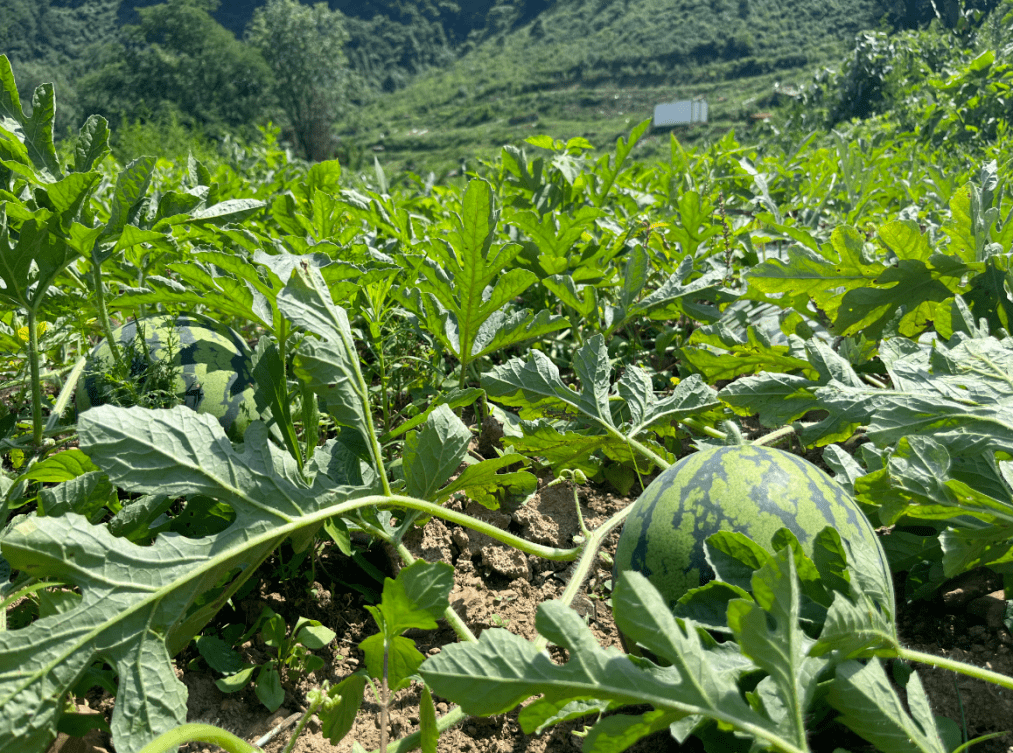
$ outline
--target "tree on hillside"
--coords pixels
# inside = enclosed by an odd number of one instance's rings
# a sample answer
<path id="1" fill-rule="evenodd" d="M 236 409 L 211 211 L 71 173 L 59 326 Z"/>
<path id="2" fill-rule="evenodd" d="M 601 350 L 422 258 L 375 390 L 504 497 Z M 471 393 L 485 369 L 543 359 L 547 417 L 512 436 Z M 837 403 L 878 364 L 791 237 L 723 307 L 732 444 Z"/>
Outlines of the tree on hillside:
<path id="1" fill-rule="evenodd" d="M 295 0 L 268 0 L 265 6 L 257 9 L 247 29 L 246 40 L 261 52 L 274 74 L 274 94 L 289 120 L 298 146 L 310 160 L 320 160 L 330 157 L 335 147 L 332 127 L 346 98 L 349 80 L 344 47 L 347 40 L 343 15 L 337 11 L 331 11 L 325 2 L 308 7 Z"/>
<path id="2" fill-rule="evenodd" d="M 33 59 L 36 51 L 32 47 L 38 35 L 38 22 L 45 11 L 48 3 L 29 0 L 0 0 L 0 53 L 5 54 L 16 64 Z"/>
<path id="3" fill-rule="evenodd" d="M 24 103 L 29 103 L 36 86 L 42 83 L 54 83 L 58 94 L 57 136 L 61 136 L 68 132 L 75 132 L 88 113 L 82 113 L 79 105 L 78 83 L 87 66 L 84 61 L 96 48 L 109 43 L 117 37 L 116 10 L 120 0 L 0 0 L 0 53 L 7 55 L 13 65 L 20 95 Z"/>
<path id="4" fill-rule="evenodd" d="M 138 9 L 139 22 L 123 28 L 121 42 L 107 47 L 89 75 L 82 82 L 81 90 L 86 93 L 90 110 L 110 117 L 145 118 L 177 114 L 184 122 L 207 128 L 248 126 L 257 121 L 264 110 L 264 91 L 271 87 L 271 72 L 258 52 L 238 40 L 211 16 L 219 0 L 169 0 L 163 3 Z"/>

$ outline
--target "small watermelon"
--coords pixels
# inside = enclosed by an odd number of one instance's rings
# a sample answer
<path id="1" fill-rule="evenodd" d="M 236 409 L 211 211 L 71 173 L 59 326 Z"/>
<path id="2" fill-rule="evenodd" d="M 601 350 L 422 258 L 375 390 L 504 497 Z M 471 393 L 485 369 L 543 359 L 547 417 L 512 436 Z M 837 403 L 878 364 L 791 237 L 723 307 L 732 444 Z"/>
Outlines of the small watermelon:
<path id="1" fill-rule="evenodd" d="M 139 325 L 145 339 L 151 360 L 158 361 L 165 357 L 165 348 L 172 338 L 175 349 L 173 364 L 178 370 L 175 382 L 175 391 L 181 403 L 200 413 L 206 413 L 216 417 L 231 438 L 239 441 L 251 421 L 259 418 L 254 397 L 251 356 L 248 346 L 235 331 L 209 318 L 193 314 L 176 316 L 154 316 L 128 323 L 114 330 L 113 334 L 122 349 L 137 338 Z M 91 351 L 76 398 L 79 413 L 108 401 L 103 392 L 102 375 L 112 362 L 112 354 L 106 341 L 102 340 Z M 131 378 L 141 379 L 150 361 L 138 353 L 130 366 Z"/>
<path id="2" fill-rule="evenodd" d="M 614 576 L 631 569 L 644 574 L 672 606 L 688 591 L 714 579 L 714 573 L 704 555 L 705 538 L 719 531 L 738 531 L 769 550 L 771 538 L 780 527 L 793 531 L 805 551 L 811 555 L 814 537 L 829 525 L 836 529 L 844 542 L 859 540 L 878 553 L 883 584 L 891 584 L 887 560 L 870 521 L 846 491 L 816 466 L 789 452 L 753 445 L 740 445 L 705 449 L 684 457 L 657 477 L 634 503 L 619 540 L 614 561 Z"/>

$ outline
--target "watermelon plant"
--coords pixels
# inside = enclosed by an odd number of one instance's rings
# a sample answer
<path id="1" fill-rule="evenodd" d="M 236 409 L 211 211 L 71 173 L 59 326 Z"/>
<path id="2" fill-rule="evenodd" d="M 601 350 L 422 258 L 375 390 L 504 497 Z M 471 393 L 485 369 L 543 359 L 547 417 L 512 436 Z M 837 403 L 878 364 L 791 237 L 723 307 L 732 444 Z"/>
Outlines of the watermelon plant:
<path id="1" fill-rule="evenodd" d="M 219 224 L 243 218 L 263 205 L 250 199 L 219 202 L 209 186 L 199 186 L 184 196 L 170 191 L 159 197 L 147 196 L 155 163 L 154 157 L 135 160 L 116 176 L 115 185 L 103 186 L 98 166 L 109 153 L 107 122 L 95 115 L 81 129 L 72 165 L 61 165 L 54 145 L 55 96 L 52 84 L 40 85 L 33 96 L 31 117 L 24 114 L 8 57 L 0 54 L 0 110 L 5 126 L 0 132 L 0 182 L 5 196 L 0 212 L 0 248 L 5 260 L 0 273 L 3 284 L 0 300 L 25 312 L 29 336 L 27 346 L 31 390 L 32 444 L 40 449 L 44 433 L 38 326 L 52 297 L 51 288 L 60 280 L 80 295 L 90 274 L 96 317 L 101 325 L 114 361 L 120 361 L 118 344 L 112 333 L 106 306 L 103 265 L 116 254 L 123 254 L 133 270 L 146 268 L 144 259 L 172 245 L 166 237 L 184 223 Z M 82 258 L 89 259 L 90 269 L 67 275 L 69 266 Z"/>

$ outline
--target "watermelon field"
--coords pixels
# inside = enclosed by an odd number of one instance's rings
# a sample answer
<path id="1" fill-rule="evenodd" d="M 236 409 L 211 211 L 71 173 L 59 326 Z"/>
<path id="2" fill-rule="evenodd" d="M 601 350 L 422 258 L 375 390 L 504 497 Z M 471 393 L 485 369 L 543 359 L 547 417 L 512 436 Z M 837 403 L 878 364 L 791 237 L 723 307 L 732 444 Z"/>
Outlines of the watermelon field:
<path id="1" fill-rule="evenodd" d="M 606 145 L 560 134 L 530 137 L 447 184 L 423 175 L 347 174 L 336 161 L 307 164 L 291 158 L 267 127 L 259 144 L 227 143 L 219 165 L 144 157 L 122 165 L 109 155 L 109 123 L 92 116 L 70 144 L 54 144 L 55 90 L 44 84 L 23 108 L 9 61 L 0 55 L 0 455 L 0 752 L 229 750 L 310 751 L 784 751 L 1007 751 L 1013 725 L 1013 613 L 1006 598 L 1013 557 L 1013 210 L 1006 117 L 988 99 L 1010 91 L 1011 68 L 986 52 L 941 82 L 929 129 L 883 120 L 812 134 L 772 128 L 762 140 L 726 137 L 693 150 L 644 121 Z M 647 138 L 667 144 L 662 161 L 637 160 Z"/>

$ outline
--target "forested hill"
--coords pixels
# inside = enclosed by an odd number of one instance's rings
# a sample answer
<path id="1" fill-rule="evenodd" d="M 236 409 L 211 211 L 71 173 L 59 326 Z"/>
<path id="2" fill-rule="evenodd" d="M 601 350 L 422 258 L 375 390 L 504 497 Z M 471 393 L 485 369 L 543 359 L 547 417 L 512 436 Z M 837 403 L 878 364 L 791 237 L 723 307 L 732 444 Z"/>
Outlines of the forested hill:
<path id="1" fill-rule="evenodd" d="M 462 0 L 414 0 L 327 0 L 330 7 L 353 19 L 369 22 L 378 17 L 410 28 L 418 25 L 420 20 L 438 23 L 450 44 L 462 44 L 472 33 L 485 31 L 492 20 L 494 28 L 506 18 L 513 26 L 522 26 L 553 6 L 593 6 L 602 11 L 618 8 L 625 11 L 630 2 L 623 0 L 600 0 L 589 2 L 566 0 Z M 877 4 L 891 24 L 907 27 L 929 22 L 935 13 L 931 3 L 924 0 L 886 0 Z M 217 21 L 239 37 L 257 7 L 264 4 L 264 0 L 229 0 L 220 4 L 213 14 Z M 790 0 L 712 0 L 708 4 L 713 12 L 720 13 L 723 6 L 731 3 L 740 9 L 752 6 L 774 6 L 775 12 L 789 17 L 796 4 Z M 155 4 L 163 0 L 128 0 L 122 3 L 119 13 L 121 22 L 130 22 L 134 17 L 134 8 Z M 957 0 L 937 0 L 937 7 L 940 13 L 953 15 L 959 7 Z M 659 12 L 680 8 L 686 3 L 669 1 L 650 4 Z M 851 3 L 828 1 L 809 3 L 817 9 L 826 3 L 832 12 L 837 5 L 846 7 Z M 86 0 L 50 0 L 55 5 L 89 5 Z M 35 3 L 47 0 L 30 0 Z"/>
<path id="2" fill-rule="evenodd" d="M 422 25 L 438 25 L 449 43 L 458 44 L 467 39 L 471 32 L 484 30 L 491 10 L 499 8 L 493 15 L 509 12 L 520 23 L 526 23 L 555 3 L 551 0 L 517 0 L 507 3 L 497 0 L 463 0 L 459 2 L 439 0 L 328 0 L 329 8 L 340 11 L 350 19 L 368 22 L 380 17 L 410 29 Z M 221 3 L 213 13 L 217 21 L 237 35 L 241 35 L 256 8 L 263 5 L 266 0 L 231 0 Z M 130 22 L 135 16 L 133 9 L 158 3 L 164 0 L 124 0 L 120 12 L 121 22 Z"/>
<path id="3" fill-rule="evenodd" d="M 718 75 L 743 75 L 807 64 L 850 43 L 859 30 L 885 27 L 902 28 L 927 23 L 936 12 L 955 18 L 961 0 L 735 0 L 330 0 L 328 6 L 344 14 L 349 39 L 345 49 L 351 66 L 371 85 L 389 91 L 401 89 L 417 72 L 446 67 L 486 42 L 499 45 L 520 34 L 520 45 L 545 59 L 543 76 L 549 81 L 595 78 L 633 77 L 666 78 L 678 67 L 737 61 L 736 65 L 722 69 Z M 95 46 L 113 41 L 121 27 L 138 22 L 137 10 L 168 0 L 0 0 L 0 51 L 22 66 L 62 67 Z M 240 40 L 253 12 L 267 0 L 181 0 L 210 11 L 214 19 Z M 989 0 L 965 0 L 964 5 L 992 5 Z"/>
<path id="4" fill-rule="evenodd" d="M 372 84 L 391 90 L 399 88 L 413 75 L 423 70 L 444 66 L 457 57 L 467 43 L 478 43 L 490 35 L 527 24 L 557 3 L 552 0 L 463 0 L 459 2 L 444 0 L 329 0 L 328 5 L 346 16 L 349 35 L 347 51 L 352 66 Z M 219 3 L 212 16 L 240 38 L 256 8 L 264 5 L 265 0 L 233 0 Z M 136 9 L 156 4 L 165 0 L 123 0 L 119 15 L 120 23 L 132 23 L 137 17 Z"/>
<path id="5" fill-rule="evenodd" d="M 328 5 L 347 16 L 349 61 L 372 83 L 396 90 L 418 71 L 445 66 L 482 43 L 526 31 L 539 47 L 576 45 L 587 53 L 577 68 L 600 68 L 607 75 L 624 70 L 641 76 L 653 66 L 655 71 L 683 63 L 753 58 L 768 66 L 789 65 L 812 51 L 826 49 L 828 40 L 850 42 L 856 31 L 887 25 L 897 29 L 927 23 L 936 11 L 924 0 L 471 0 L 328 0 Z M 124 25 L 138 22 L 137 10 L 166 0 L 0 0 L 0 51 L 21 63 L 78 56 L 87 46 L 108 41 Z M 210 9 L 214 19 L 240 39 L 260 0 L 189 0 L 192 4 Z M 956 13 L 960 0 L 936 0 L 935 5 L 944 16 Z M 573 66 L 572 53 L 558 58 L 561 64 Z M 969 4 L 988 4 L 987 0 L 970 0 Z"/>

